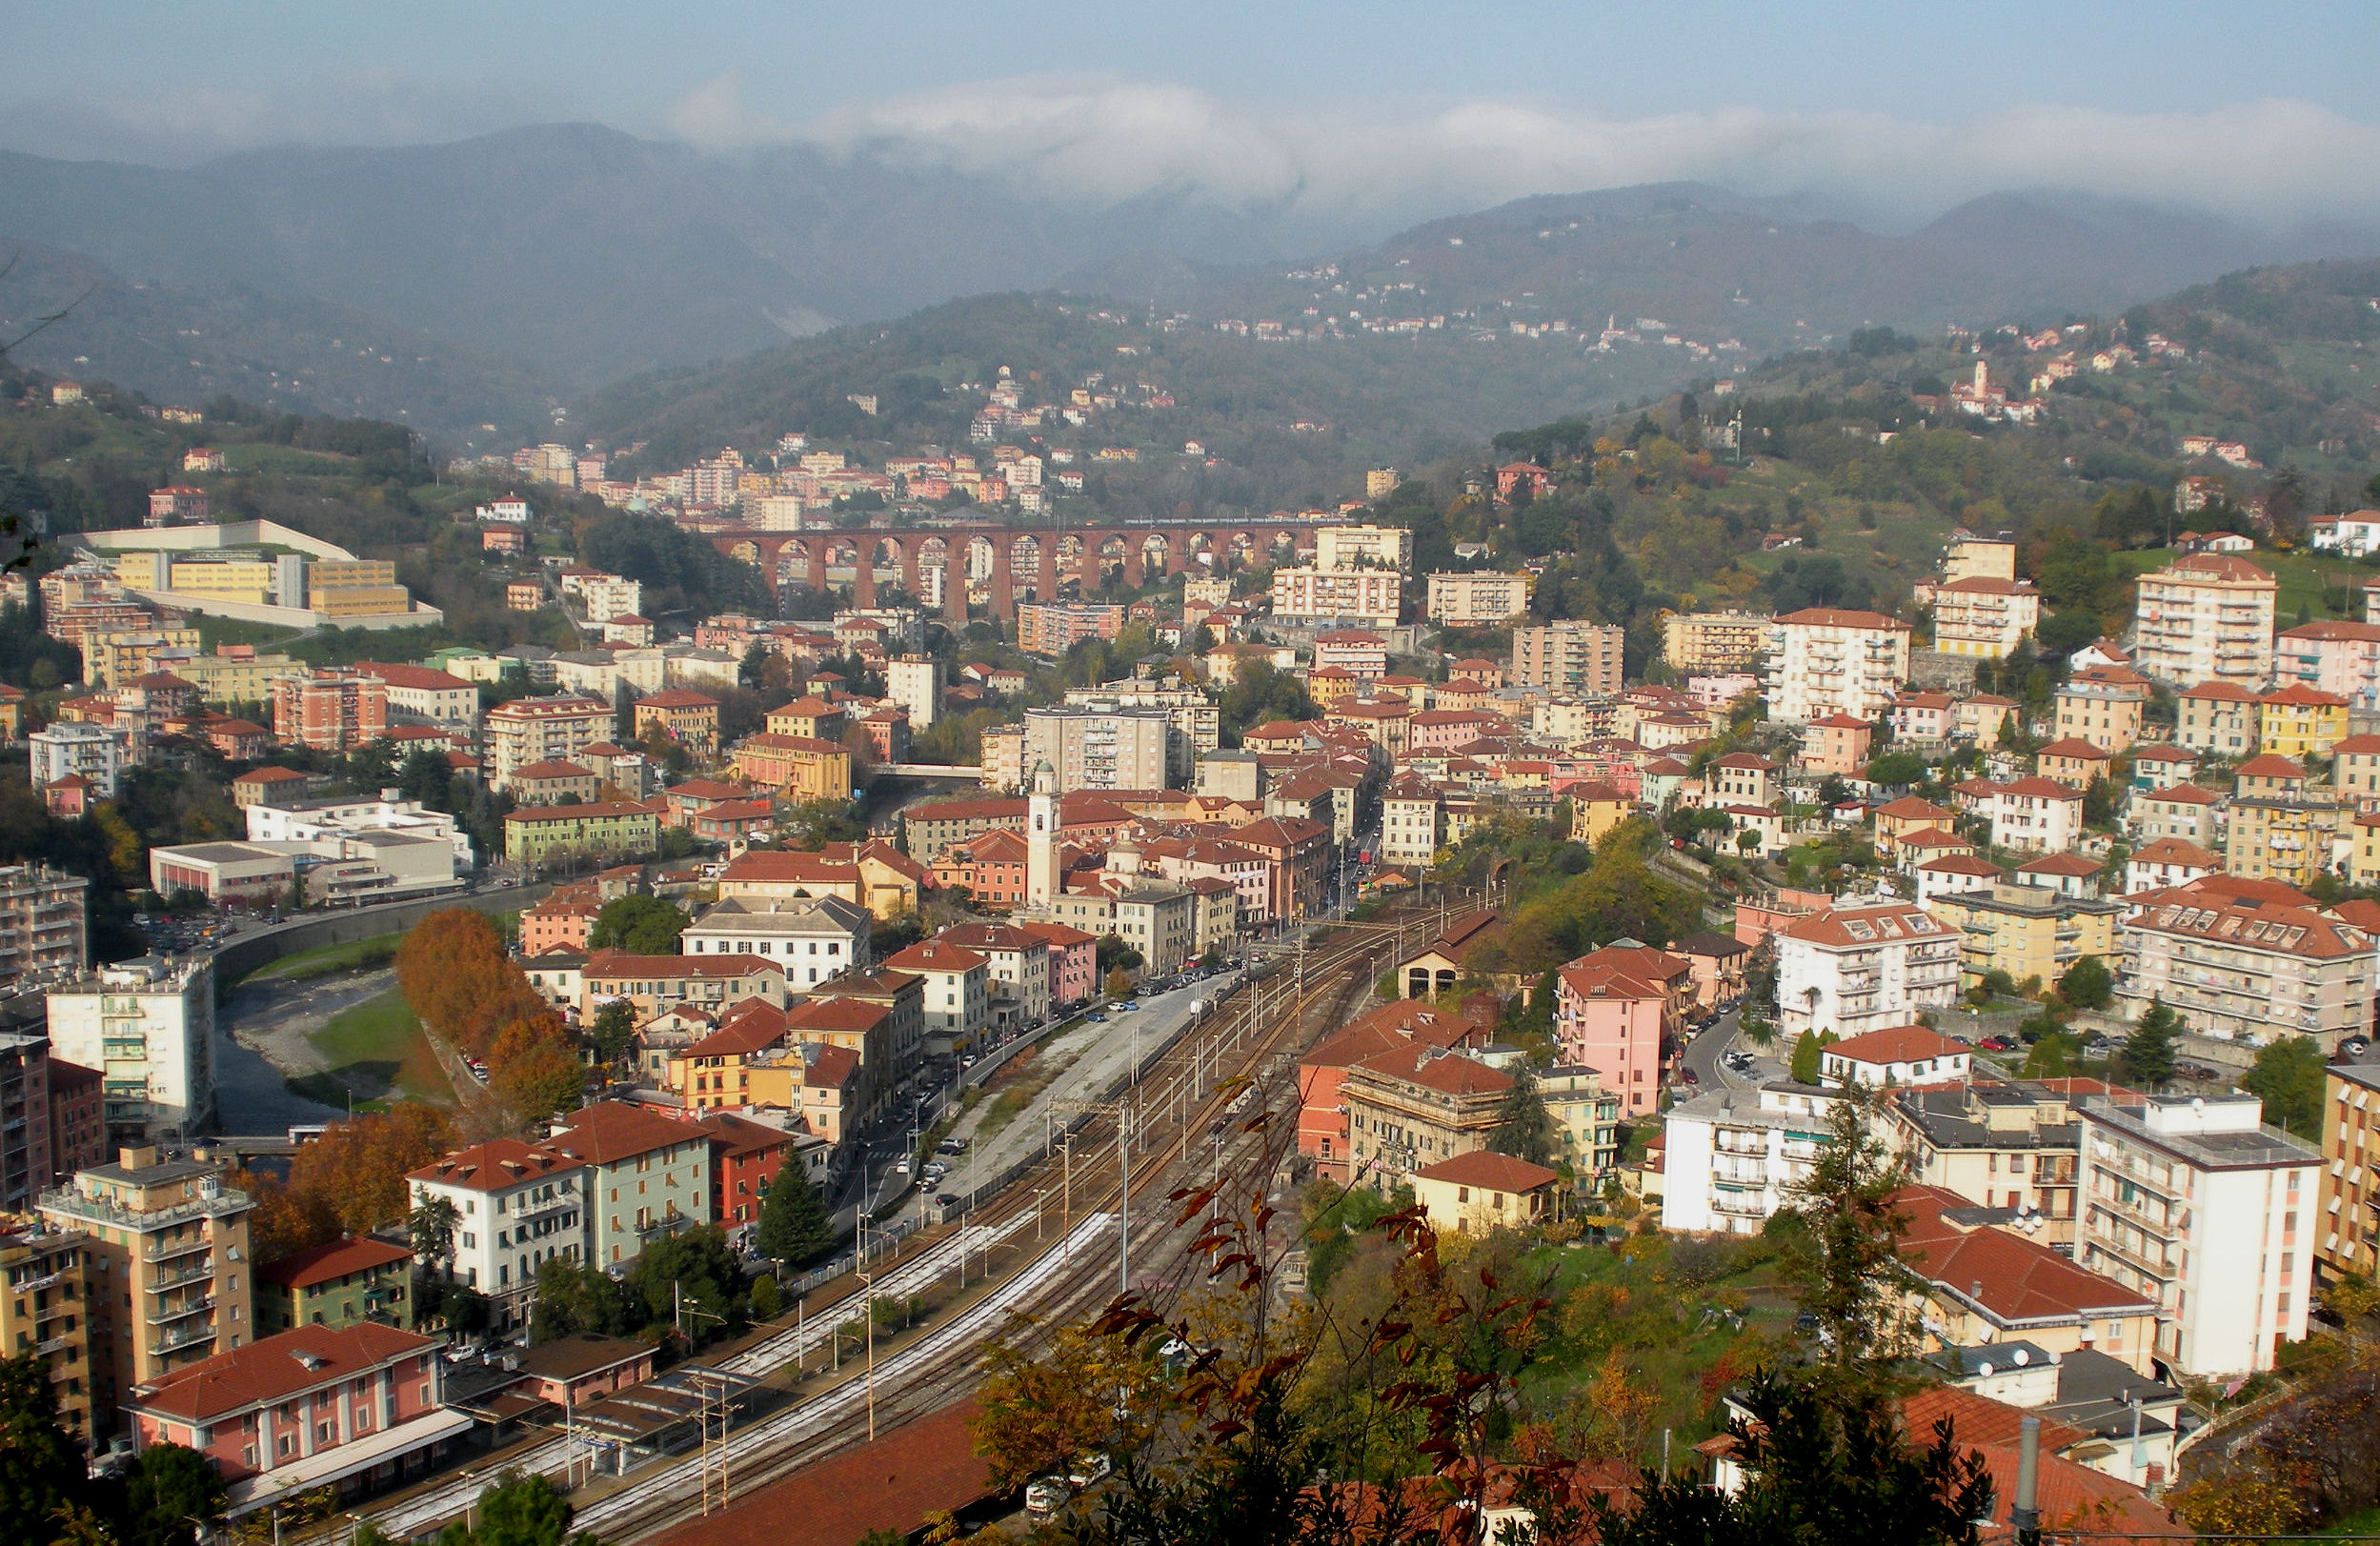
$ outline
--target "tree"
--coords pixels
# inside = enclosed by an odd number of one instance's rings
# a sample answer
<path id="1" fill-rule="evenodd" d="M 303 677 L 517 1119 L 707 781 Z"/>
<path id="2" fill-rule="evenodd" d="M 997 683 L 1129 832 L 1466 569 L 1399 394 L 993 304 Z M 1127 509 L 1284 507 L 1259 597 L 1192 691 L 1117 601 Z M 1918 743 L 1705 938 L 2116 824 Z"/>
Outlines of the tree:
<path id="1" fill-rule="evenodd" d="M 512 1125 L 518 1129 L 578 1106 L 588 1074 L 562 1024 L 548 1012 L 510 1023 L 498 1034 L 489 1054 L 492 1090 L 502 1103 Z"/>
<path id="2" fill-rule="evenodd" d="M 426 1267 L 435 1268 L 452 1261 L 454 1254 L 454 1232 L 460 1220 L 460 1214 L 452 1200 L 443 1196 L 430 1196 L 415 1205 L 407 1217 L 408 1235 L 417 1260 Z"/>
<path id="3" fill-rule="evenodd" d="M 1733 1496 L 1708 1487 L 1696 1477 L 1646 1470 L 1631 1496 L 1618 1500 L 1596 1495 L 1585 1511 L 1600 1546 L 1666 1546 L 1689 1540 L 1706 1546 L 1765 1546 L 1772 1542 L 1865 1539 L 1903 1546 L 1972 1546 L 1981 1538 L 1978 1521 L 1993 1512 L 1993 1489 L 1985 1457 L 1959 1444 L 1949 1422 L 1939 1423 L 1930 1437 L 1905 1434 L 1892 1398 L 1873 1391 L 1844 1396 L 1765 1371 L 1751 1378 L 1744 1399 L 1745 1413 L 1728 1427 L 1745 1483 Z M 1539 1516 L 1563 1524 L 1560 1499 Z"/>
<path id="4" fill-rule="evenodd" d="M 587 1042 L 600 1063 L 611 1065 L 622 1062 L 634 1048 L 636 1026 L 635 1003 L 625 998 L 615 998 L 604 1003 L 587 1029 Z"/>
<path id="5" fill-rule="evenodd" d="M 2127 1079 L 2155 1092 L 2173 1077 L 2176 1066 L 2176 1048 L 2180 1027 L 2177 1014 L 2156 997 L 2123 1042 L 2119 1056 Z"/>
<path id="6" fill-rule="evenodd" d="M 2240 1080 L 2242 1088 L 2261 1097 L 2265 1120 L 2303 1137 L 2321 1138 L 2325 1082 L 2324 1058 L 2319 1047 L 2310 1037 L 2287 1033 L 2258 1051 L 2252 1069 Z"/>
<path id="7" fill-rule="evenodd" d="M 1789 1061 L 1788 1077 L 1796 1083 L 1814 1085 L 1820 1078 L 1822 1047 L 1816 1033 L 1805 1030 L 1795 1041 Z"/>
<path id="8" fill-rule="evenodd" d="M 1916 1325 L 1909 1306 L 1921 1283 L 1898 1248 L 1907 1221 L 1891 1199 L 1906 1176 L 1869 1125 L 1877 1096 L 1857 1091 L 1837 1101 L 1828 1119 L 1828 1134 L 1805 1178 L 1794 1188 L 1791 1208 L 1804 1226 L 1788 1239 L 1781 1271 L 1802 1311 L 1814 1319 L 1822 1367 L 1851 1375 L 1880 1366 L 1913 1347 Z"/>
<path id="9" fill-rule="evenodd" d="M 1889 788 L 1912 786 L 1925 780 L 1927 767 L 1923 757 L 1912 752 L 1886 752 L 1873 757 L 1867 766 L 1866 776 L 1870 782 Z"/>
<path id="10" fill-rule="evenodd" d="M 30 1353 L 0 1360 L 0 1518 L 18 1520 L 20 1529 L 56 1518 L 61 1510 L 88 1505 L 89 1492 L 84 1457 L 64 1428 L 57 1397 L 44 1356 Z"/>
<path id="11" fill-rule="evenodd" d="M 548 1477 L 510 1471 L 481 1492 L 474 1515 L 476 1524 L 452 1523 L 438 1536 L 438 1546 L 560 1546 L 568 1538 L 582 1546 L 598 1546 L 591 1535 L 569 1536 L 575 1509 Z"/>
<path id="12" fill-rule="evenodd" d="M 1110 969 L 1105 979 L 1105 991 L 1108 997 L 1121 998 L 1131 994 L 1133 985 L 1130 974 L 1124 966 L 1119 965 Z"/>
<path id="13" fill-rule="evenodd" d="M 2085 954 L 2056 979 L 2056 990 L 2061 1001 L 2077 1010 L 2101 1011 L 2106 1009 L 2113 1002 L 2113 977 L 2105 963 L 2096 955 Z"/>
<path id="14" fill-rule="evenodd" d="M 1491 1152 L 1515 1157 L 1535 1165 L 1551 1167 L 1555 1159 L 1554 1128 L 1532 1072 L 1524 1066 L 1515 1069 L 1512 1087 L 1499 1103 L 1496 1123 L 1486 1145 Z"/>
<path id="15" fill-rule="evenodd" d="M 466 1054 L 486 1058 L 499 1031 L 514 1021 L 549 1014 L 547 1006 L 517 965 L 508 958 L 500 934 L 487 915 L 469 908 L 449 908 L 430 913 L 405 937 L 394 959 L 398 984 L 407 1003 L 427 1029 Z"/>
<path id="16" fill-rule="evenodd" d="M 129 1475 L 117 1506 L 120 1511 L 116 1537 L 122 1546 L 193 1546 L 199 1533 L 196 1521 L 212 1527 L 227 1500 L 227 1485 L 212 1461 L 198 1452 L 177 1444 L 160 1443 L 145 1447 Z"/>
<path id="17" fill-rule="evenodd" d="M 531 1316 L 533 1339 L 541 1343 L 584 1331 L 611 1334 L 625 1329 L 627 1320 L 620 1289 L 599 1267 L 555 1255 L 538 1266 Z"/>
<path id="18" fill-rule="evenodd" d="M 755 1236 L 755 1250 L 758 1255 L 795 1269 L 806 1268 L 831 1254 L 837 1242 L 831 1218 L 817 1190 L 796 1163 L 789 1162 L 769 1184 L 763 1197 Z"/>
<path id="19" fill-rule="evenodd" d="M 589 949 L 620 949 L 634 954 L 665 955 L 677 954 L 679 939 L 691 921 L 685 913 L 669 900 L 654 896 L 627 895 L 606 902 L 590 928 Z"/>
<path id="20" fill-rule="evenodd" d="M 740 1326 L 748 1309 L 740 1262 L 716 1225 L 702 1225 L 662 1236 L 645 1247 L 628 1272 L 622 1285 L 632 1313 L 645 1325 L 671 1325 L 695 1347 Z"/>

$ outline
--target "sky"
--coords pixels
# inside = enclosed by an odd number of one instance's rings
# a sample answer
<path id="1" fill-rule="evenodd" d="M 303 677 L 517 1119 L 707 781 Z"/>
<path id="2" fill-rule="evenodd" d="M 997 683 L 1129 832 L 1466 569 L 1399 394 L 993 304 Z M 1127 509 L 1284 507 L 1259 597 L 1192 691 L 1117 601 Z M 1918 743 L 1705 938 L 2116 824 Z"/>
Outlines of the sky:
<path id="1" fill-rule="evenodd" d="M 91 0 L 16 10 L 0 94 L 0 150 L 181 165 L 256 146 L 443 142 L 526 123 L 583 119 L 721 153 L 789 142 L 897 153 L 1100 199 L 1187 187 L 1224 200 L 1300 200 L 1324 210 L 1452 211 L 1514 196 L 1691 176 L 1754 192 L 1806 192 L 1922 211 L 2000 187 L 2047 185 L 2190 203 L 2280 223 L 2380 214 L 2380 110 L 2370 93 L 2380 36 L 2369 0 L 2126 3 L 1823 4 L 1503 0 L 1493 5 L 1364 3 L 1038 4 L 571 0 L 356 5 L 338 0 Z"/>

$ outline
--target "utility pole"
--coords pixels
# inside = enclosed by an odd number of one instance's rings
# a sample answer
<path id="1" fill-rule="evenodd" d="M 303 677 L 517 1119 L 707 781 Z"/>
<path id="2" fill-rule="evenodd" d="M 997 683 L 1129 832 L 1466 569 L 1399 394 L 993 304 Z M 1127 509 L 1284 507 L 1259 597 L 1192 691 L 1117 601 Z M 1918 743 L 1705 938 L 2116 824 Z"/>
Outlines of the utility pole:
<path id="1" fill-rule="evenodd" d="M 1128 1097 L 1117 1102 L 1060 1100 L 1052 1102 L 1053 1110 L 1114 1115 L 1117 1121 L 1120 1189 L 1119 1214 L 1119 1277 L 1122 1293 L 1130 1293 L 1129 1245 L 1130 1171 L 1130 1144 L 1137 1113 Z"/>
<path id="2" fill-rule="evenodd" d="M 867 1269 L 864 1245 L 867 1230 L 867 1216 L 863 1207 L 857 1221 L 858 1238 L 860 1242 L 859 1265 L 856 1273 L 863 1286 L 862 1301 L 866 1346 L 866 1405 L 868 1440 L 873 1443 L 877 1436 L 874 1348 L 874 1307 L 873 1283 L 875 1273 Z M 963 1248 L 961 1257 L 963 1273 Z"/>

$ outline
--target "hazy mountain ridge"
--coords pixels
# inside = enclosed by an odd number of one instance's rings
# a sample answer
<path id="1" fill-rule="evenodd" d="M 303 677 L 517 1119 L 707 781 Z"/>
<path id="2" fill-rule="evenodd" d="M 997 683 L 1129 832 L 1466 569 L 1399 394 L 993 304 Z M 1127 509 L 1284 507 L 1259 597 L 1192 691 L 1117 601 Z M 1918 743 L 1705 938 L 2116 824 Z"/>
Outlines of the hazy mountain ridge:
<path id="1" fill-rule="evenodd" d="M 0 242 L 27 241 L 103 266 L 147 296 L 122 318 L 89 313 L 29 358 L 169 395 L 230 365 L 157 342 L 188 329 L 244 350 L 238 392 L 259 396 L 298 370 L 328 371 L 331 337 L 418 362 L 418 373 L 342 376 L 331 407 L 397 418 L 479 444 L 537 432 L 550 401 L 582 399 L 652 371 L 731 363 L 832 323 L 901 317 L 959 296 L 1050 288 L 1210 319 L 1276 317 L 1288 325 L 1350 304 L 1328 284 L 1285 277 L 1335 261 L 1351 292 L 1384 279 L 1422 286 L 1359 308 L 1369 315 L 1475 312 L 1486 327 L 1562 318 L 1575 331 L 1651 316 L 1704 343 L 1736 336 L 1753 358 L 1876 322 L 1915 330 L 2017 315 L 2037 322 L 2122 305 L 2252 262 L 2380 248 L 2380 238 L 2348 231 L 2265 236 L 2201 215 L 2036 191 L 1981 198 L 1904 237 L 1810 215 L 1809 200 L 1754 199 L 1685 183 L 1537 197 L 1432 222 L 1369 244 L 1322 232 L 1280 210 L 1223 210 L 1187 192 L 1095 206 L 906 162 L 890 151 L 788 146 L 720 157 L 594 126 L 566 123 L 402 149 L 252 151 L 184 171 L 0 154 Z M 1704 362 L 1552 363 L 1504 356 L 1519 379 L 1488 388 L 1512 422 L 1682 380 Z M 0 286 L 0 312 L 27 313 L 22 293 Z M 1354 368 L 1366 380 L 1397 366 L 1378 355 Z M 1440 394 L 1425 382 L 1397 395 L 1422 402 Z"/>

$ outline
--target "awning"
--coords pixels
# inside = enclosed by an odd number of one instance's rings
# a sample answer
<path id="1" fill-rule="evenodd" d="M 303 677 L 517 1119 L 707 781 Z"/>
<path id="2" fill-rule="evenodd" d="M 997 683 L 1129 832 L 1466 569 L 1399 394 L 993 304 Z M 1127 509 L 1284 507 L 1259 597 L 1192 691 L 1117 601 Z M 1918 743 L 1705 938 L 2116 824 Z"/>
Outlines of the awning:
<path id="1" fill-rule="evenodd" d="M 292 1461 L 231 1486 L 227 1517 L 235 1517 L 272 1503 L 288 1496 L 348 1477 L 469 1431 L 474 1420 L 467 1413 L 444 1410 Z"/>

